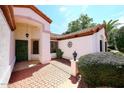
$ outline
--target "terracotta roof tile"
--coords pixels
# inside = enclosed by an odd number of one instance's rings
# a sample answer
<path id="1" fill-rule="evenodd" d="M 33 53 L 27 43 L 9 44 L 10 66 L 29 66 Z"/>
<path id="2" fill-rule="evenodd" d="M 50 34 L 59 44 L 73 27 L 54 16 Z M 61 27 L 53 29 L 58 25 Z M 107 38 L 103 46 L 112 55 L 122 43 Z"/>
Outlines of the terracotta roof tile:
<path id="1" fill-rule="evenodd" d="M 73 38 L 78 37 L 91 35 L 99 31 L 100 31 L 100 29 L 104 28 L 104 25 L 99 25 L 101 24 L 98 25 L 94 27 L 89 28 L 81 30 L 81 31 L 74 32 L 69 34 L 63 35 L 57 35 L 51 34 L 51 39 L 54 40 L 60 40 Z"/>

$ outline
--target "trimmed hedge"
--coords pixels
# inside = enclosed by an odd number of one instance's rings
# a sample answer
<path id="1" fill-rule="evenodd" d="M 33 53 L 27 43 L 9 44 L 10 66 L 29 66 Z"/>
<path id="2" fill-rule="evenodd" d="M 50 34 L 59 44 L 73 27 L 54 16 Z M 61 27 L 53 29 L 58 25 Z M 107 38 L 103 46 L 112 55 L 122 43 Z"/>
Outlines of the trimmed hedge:
<path id="1" fill-rule="evenodd" d="M 80 56 L 78 66 L 80 74 L 81 74 L 84 79 L 85 83 L 87 83 L 88 87 L 124 87 L 124 56 L 119 55 L 114 53 L 106 52 L 103 52 L 99 53 L 89 54 L 81 57 Z"/>

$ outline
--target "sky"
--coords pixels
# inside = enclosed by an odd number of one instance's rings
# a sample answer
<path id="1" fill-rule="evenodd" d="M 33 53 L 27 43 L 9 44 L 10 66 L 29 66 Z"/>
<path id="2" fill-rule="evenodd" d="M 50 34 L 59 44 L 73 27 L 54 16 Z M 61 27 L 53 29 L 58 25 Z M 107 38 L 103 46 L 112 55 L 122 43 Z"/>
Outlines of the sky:
<path id="1" fill-rule="evenodd" d="M 82 14 L 88 14 L 89 17 L 93 18 L 93 22 L 95 23 L 102 24 L 103 20 L 104 20 L 108 21 L 112 19 L 114 20 L 118 19 L 120 24 L 121 22 L 123 26 L 124 24 L 123 25 L 124 21 L 124 4 L 123 6 L 119 5 L 90 5 L 74 6 L 73 5 L 69 6 L 53 5 L 40 5 L 36 6 L 36 7 L 49 17 L 51 20 L 52 18 L 52 24 L 51 22 L 50 28 L 51 32 L 58 34 L 62 34 L 63 32 L 67 31 L 68 25 L 68 23 L 72 21 L 77 19 Z"/>

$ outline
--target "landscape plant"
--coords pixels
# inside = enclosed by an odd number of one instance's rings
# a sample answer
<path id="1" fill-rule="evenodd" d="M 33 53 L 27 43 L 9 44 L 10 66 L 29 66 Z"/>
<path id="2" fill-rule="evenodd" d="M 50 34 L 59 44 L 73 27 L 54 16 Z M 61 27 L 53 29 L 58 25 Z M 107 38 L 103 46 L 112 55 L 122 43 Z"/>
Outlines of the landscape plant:
<path id="1" fill-rule="evenodd" d="M 60 49 L 56 49 L 56 54 L 57 58 L 62 58 L 62 56 L 64 52 Z"/>
<path id="2" fill-rule="evenodd" d="M 87 87 L 124 87 L 124 56 L 117 53 L 105 52 L 100 52 L 102 53 L 98 53 L 90 54 L 86 55 L 79 58 L 78 69 L 79 67 L 79 72 L 87 85 L 89 86 Z"/>
<path id="3" fill-rule="evenodd" d="M 118 50 L 115 38 L 116 36 L 116 32 L 118 32 L 118 30 L 117 26 L 121 25 L 118 23 L 118 20 L 113 20 L 105 21 L 104 19 L 103 24 L 105 24 L 105 30 L 107 34 L 108 43 L 110 48 L 113 49 L 114 49 Z"/>

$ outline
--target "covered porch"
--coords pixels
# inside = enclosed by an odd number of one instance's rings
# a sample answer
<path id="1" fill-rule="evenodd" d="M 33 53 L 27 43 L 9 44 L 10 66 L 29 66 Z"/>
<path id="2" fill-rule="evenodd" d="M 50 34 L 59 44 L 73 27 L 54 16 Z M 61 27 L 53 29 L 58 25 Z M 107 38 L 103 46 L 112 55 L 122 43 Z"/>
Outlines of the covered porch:
<path id="1" fill-rule="evenodd" d="M 17 19 L 16 23 L 15 38 L 15 48 L 16 62 L 27 61 L 29 60 L 30 63 L 30 60 L 36 60 L 40 62 L 41 62 L 40 59 L 42 55 L 42 41 L 41 37 L 43 29 L 43 28 L 42 24 L 39 24 L 32 20 L 29 20 L 25 18 L 22 18 L 16 17 L 16 21 Z"/>
<path id="2" fill-rule="evenodd" d="M 35 8 L 36 7 L 30 6 L 14 6 L 14 12 L 16 28 L 14 32 L 15 42 L 15 50 L 16 62 L 30 62 L 32 61 L 37 63 L 38 62 L 44 64 L 49 63 L 51 58 L 50 55 L 50 44 L 49 46 L 50 38 L 50 28 L 49 28 L 51 21 L 49 18 Z"/>

